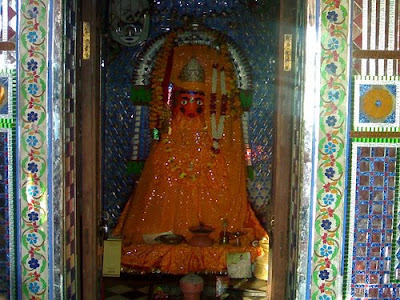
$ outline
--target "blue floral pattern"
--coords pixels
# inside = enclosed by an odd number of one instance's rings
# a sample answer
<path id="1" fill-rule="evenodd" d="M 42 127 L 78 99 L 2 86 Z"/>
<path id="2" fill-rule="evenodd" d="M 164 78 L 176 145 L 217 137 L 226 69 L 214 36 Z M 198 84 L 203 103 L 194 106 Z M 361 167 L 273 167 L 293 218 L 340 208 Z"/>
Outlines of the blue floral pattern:
<path id="1" fill-rule="evenodd" d="M 324 220 L 322 220 L 321 225 L 322 228 L 326 230 L 332 229 L 331 228 L 332 222 L 330 220 L 326 219 Z"/>
<path id="2" fill-rule="evenodd" d="M 38 84 L 29 84 L 28 87 L 28 92 L 32 95 L 36 95 L 39 89 L 37 85 Z"/>
<path id="3" fill-rule="evenodd" d="M 331 63 L 326 66 L 326 70 L 328 74 L 335 75 L 337 70 L 337 68 L 336 64 L 332 62 L 333 63 Z"/>
<path id="4" fill-rule="evenodd" d="M 34 173 L 38 172 L 38 166 L 37 164 L 32 162 L 33 163 L 29 163 L 28 166 L 28 171 L 32 172 L 30 173 Z"/>
<path id="5" fill-rule="evenodd" d="M 38 62 L 37 62 L 33 59 L 31 59 L 31 60 L 27 62 L 28 70 L 33 71 L 35 71 L 36 70 L 38 66 Z"/>
<path id="6" fill-rule="evenodd" d="M 339 41 L 335 38 L 331 38 L 328 42 L 328 48 L 329 46 L 330 50 L 334 50 L 338 49 L 339 45 Z"/>
<path id="7" fill-rule="evenodd" d="M 38 213 L 37 213 L 33 211 L 29 213 L 28 216 L 30 221 L 37 221 L 38 219 Z"/>
<path id="8" fill-rule="evenodd" d="M 335 101 L 339 99 L 339 92 L 334 90 L 335 91 L 330 90 L 328 93 L 328 99 L 331 101 Z"/>
<path id="9" fill-rule="evenodd" d="M 327 19 L 332 23 L 337 21 L 338 19 L 338 13 L 337 15 L 336 11 L 329 11 L 327 14 Z"/>
<path id="10" fill-rule="evenodd" d="M 32 31 L 30 32 L 29 32 L 27 36 L 27 40 L 31 43 L 35 43 L 38 39 L 38 36 L 36 32 Z"/>
<path id="11" fill-rule="evenodd" d="M 27 114 L 28 120 L 30 122 L 34 122 L 38 120 L 38 114 L 35 112 L 32 111 Z"/>
<path id="12" fill-rule="evenodd" d="M 38 293 L 40 288 L 39 284 L 36 282 L 31 282 L 29 285 L 29 290 L 34 293 Z"/>
<path id="13" fill-rule="evenodd" d="M 336 117 L 334 116 L 328 116 L 328 118 L 326 120 L 326 124 L 331 127 L 335 126 L 335 125 L 337 121 Z"/>
<path id="14" fill-rule="evenodd" d="M 37 243 L 38 239 L 37 235 L 33 233 L 31 233 L 27 235 L 27 242 L 32 245 Z"/>
<path id="15" fill-rule="evenodd" d="M 27 190 L 28 194 L 33 197 L 35 197 L 39 194 L 39 190 L 37 186 L 29 186 Z"/>
<path id="16" fill-rule="evenodd" d="M 329 142 L 324 146 L 325 150 L 326 155 L 327 154 L 331 154 L 335 152 L 336 152 L 336 145 L 331 142 Z"/>
<path id="17" fill-rule="evenodd" d="M 34 269 L 37 269 L 40 265 L 37 259 L 33 258 L 30 258 L 32 259 L 28 261 L 28 263 L 30 267 L 30 268 Z"/>
<path id="18" fill-rule="evenodd" d="M 38 144 L 38 139 L 34 136 L 30 135 L 28 136 L 26 141 L 29 146 L 34 147 Z M 28 118 L 29 120 L 29 115 Z M 36 117 L 37 119 L 37 116 Z"/>
<path id="19" fill-rule="evenodd" d="M 335 200 L 334 196 L 330 193 L 329 193 L 325 195 L 323 199 L 325 205 L 331 205 Z"/>
<path id="20" fill-rule="evenodd" d="M 333 253 L 333 250 L 332 246 L 328 245 L 323 245 L 320 249 L 320 254 L 321 256 L 325 256 L 327 257 Z"/>
<path id="21" fill-rule="evenodd" d="M 335 174 L 335 170 L 331 167 L 325 170 L 325 176 L 329 179 L 333 178 Z"/>
<path id="22" fill-rule="evenodd" d="M 329 279 L 329 275 L 330 275 L 329 271 L 325 270 L 321 270 L 319 273 L 319 276 L 321 280 L 325 280 Z"/>

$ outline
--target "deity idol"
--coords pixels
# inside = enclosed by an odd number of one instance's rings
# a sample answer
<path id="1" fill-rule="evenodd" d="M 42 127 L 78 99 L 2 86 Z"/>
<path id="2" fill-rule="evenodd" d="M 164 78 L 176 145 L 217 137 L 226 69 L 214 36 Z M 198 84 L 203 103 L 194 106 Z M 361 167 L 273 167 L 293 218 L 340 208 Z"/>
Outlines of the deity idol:
<path id="1" fill-rule="evenodd" d="M 133 267 L 155 267 L 171 273 L 178 273 L 224 267 L 225 251 L 218 243 L 221 231 L 246 232 L 242 239 L 243 250 L 251 249 L 251 242 L 268 236 L 248 203 L 246 186 L 247 178 L 241 118 L 242 111 L 233 68 L 226 46 L 215 47 L 204 45 L 183 44 L 172 46 L 168 39 L 158 56 L 152 76 L 152 99 L 150 111 L 150 127 L 160 129 L 160 138 L 153 145 L 136 188 L 124 209 L 114 233 L 123 237 L 123 247 L 122 264 Z M 215 228 L 210 236 L 217 243 L 213 246 L 197 249 L 186 244 L 174 245 L 145 245 L 143 239 L 144 235 L 168 232 L 183 236 L 189 241 L 192 235 L 188 228 L 202 224 Z M 180 262 L 185 259 L 182 255 L 192 258 L 197 255 L 196 262 Z M 214 259 L 217 252 L 221 256 L 217 265 L 207 259 Z"/>

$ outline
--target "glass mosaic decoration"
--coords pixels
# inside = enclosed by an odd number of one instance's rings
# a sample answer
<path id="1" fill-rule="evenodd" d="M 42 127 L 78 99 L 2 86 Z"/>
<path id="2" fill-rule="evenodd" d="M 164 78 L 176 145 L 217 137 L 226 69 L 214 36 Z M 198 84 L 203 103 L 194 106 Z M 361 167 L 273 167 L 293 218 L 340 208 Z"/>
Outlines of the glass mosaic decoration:
<path id="1" fill-rule="evenodd" d="M 38 297 L 47 298 L 54 288 L 52 278 L 53 273 L 49 274 L 49 264 L 53 266 L 49 254 L 52 250 L 52 237 L 47 232 L 52 225 L 49 220 L 49 198 L 48 183 L 49 163 L 48 112 L 48 87 L 49 71 L 48 66 L 49 25 L 53 22 L 49 18 L 50 10 L 49 1 L 20 1 L 20 25 L 18 45 L 20 60 L 18 60 L 18 79 L 19 105 L 18 110 L 19 122 L 18 127 L 20 131 L 19 140 L 19 161 L 17 162 L 19 171 L 18 186 L 19 192 L 19 221 L 21 234 L 18 238 L 20 247 L 19 251 L 21 259 L 19 263 L 21 284 L 20 292 L 23 299 L 34 299 Z"/>
<path id="2" fill-rule="evenodd" d="M 6 1 L 2 1 L 1 4 L 0 10 L 2 18 L 1 17 L 0 28 L 0 39 L 3 41 L 15 41 L 16 37 L 16 23 L 17 19 L 16 6 L 16 0 L 8 0 Z"/>
<path id="3" fill-rule="evenodd" d="M 15 84 L 12 83 L 15 79 L 15 74 L 14 74 L 10 71 L 0 71 L 0 119 L 12 119 L 13 117 L 13 103 L 12 98 L 14 93 L 16 92 L 12 89 L 15 89 Z"/>
<path id="4" fill-rule="evenodd" d="M 345 293 L 353 299 L 392 299 L 400 297 L 399 286 L 392 281 L 396 275 L 399 265 L 396 256 L 400 249 L 400 245 L 393 239 L 398 226 L 394 224 L 397 213 L 397 196 L 399 173 L 399 140 L 395 143 L 377 143 L 371 142 L 353 142 L 352 147 L 351 181 L 349 203 L 348 245 L 347 249 L 346 286 Z"/>
<path id="5" fill-rule="evenodd" d="M 305 299 L 320 300 L 331 300 L 341 293 L 341 280 L 340 271 L 342 262 L 343 222 L 345 194 L 346 148 L 348 99 L 348 46 L 349 2 L 324 0 L 320 2 L 320 7 L 317 11 L 316 20 L 320 20 L 320 32 L 321 38 L 318 51 L 321 55 L 320 62 L 315 66 L 320 72 L 320 87 L 318 137 L 315 151 L 319 154 L 314 164 L 317 166 L 315 187 L 316 197 L 312 202 L 314 206 L 313 219 L 314 233 L 311 268 L 311 273 L 309 278 L 311 290 Z"/>
<path id="6" fill-rule="evenodd" d="M 76 0 L 65 1 L 65 20 L 66 24 L 65 29 L 66 60 L 65 69 L 65 85 L 69 87 L 66 92 L 65 97 L 65 165 L 64 169 L 65 175 L 64 179 L 65 201 L 65 246 L 64 250 L 65 264 L 64 263 L 66 299 L 72 300 L 79 299 L 78 281 L 77 262 L 78 258 L 77 251 L 78 238 L 77 237 L 77 213 L 76 209 L 77 205 L 76 192 L 77 194 L 76 179 L 76 166 L 77 162 L 76 151 L 77 128 L 76 124 L 76 69 L 73 62 L 76 54 L 76 31 L 75 27 L 76 21 Z"/>
<path id="7" fill-rule="evenodd" d="M 400 20 L 398 12 L 399 0 L 377 1 L 352 1 L 353 9 L 352 31 L 353 47 L 353 62 L 352 66 L 353 74 L 386 76 L 399 75 L 400 66 L 398 56 L 398 52 L 400 41 L 398 35 L 398 31 Z"/>
<path id="8" fill-rule="evenodd" d="M 363 77 L 357 76 L 355 78 L 354 97 L 354 129 L 362 131 L 369 129 L 381 131 L 397 131 L 400 124 L 399 110 L 400 108 L 400 82 L 398 78 L 376 77 Z"/>
<path id="9" fill-rule="evenodd" d="M 5 295 L 11 299 L 15 297 L 16 288 L 15 283 L 15 236 L 14 207 L 15 203 L 14 182 L 14 166 L 13 162 L 15 131 L 15 112 L 14 108 L 15 102 L 15 72 L 11 71 L 0 71 L 0 295 Z"/>
<path id="10" fill-rule="evenodd" d="M 12 163 L 11 150 L 11 144 L 10 140 L 11 136 L 11 130 L 0 128 L 0 295 L 10 295 L 11 290 L 10 281 L 11 276 L 10 259 L 12 255 L 10 252 L 10 247 L 14 244 L 13 239 L 10 239 L 10 234 L 12 237 L 12 230 L 13 226 L 9 226 L 13 223 L 12 221 L 10 225 L 10 205 L 12 205 L 13 198 L 12 183 L 12 174 L 9 169 L 9 164 Z"/>

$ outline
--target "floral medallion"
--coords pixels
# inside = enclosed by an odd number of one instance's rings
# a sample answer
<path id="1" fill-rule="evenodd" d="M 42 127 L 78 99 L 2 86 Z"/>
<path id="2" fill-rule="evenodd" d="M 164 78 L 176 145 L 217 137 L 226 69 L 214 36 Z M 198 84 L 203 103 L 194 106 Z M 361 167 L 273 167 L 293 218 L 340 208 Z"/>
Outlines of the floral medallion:
<path id="1" fill-rule="evenodd" d="M 357 131 L 365 131 L 366 129 L 382 131 L 397 131 L 400 124 L 400 117 L 399 113 L 400 105 L 400 100 L 399 93 L 400 85 L 398 81 L 395 77 L 389 77 L 355 76 L 354 93 L 354 102 L 353 116 L 354 120 L 353 129 Z"/>

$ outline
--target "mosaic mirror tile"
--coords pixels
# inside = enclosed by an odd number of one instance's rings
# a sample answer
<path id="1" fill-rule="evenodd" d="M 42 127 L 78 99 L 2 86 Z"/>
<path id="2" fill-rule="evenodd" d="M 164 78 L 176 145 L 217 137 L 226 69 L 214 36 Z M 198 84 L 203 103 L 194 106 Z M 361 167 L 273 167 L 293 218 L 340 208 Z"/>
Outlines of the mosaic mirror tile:
<path id="1" fill-rule="evenodd" d="M 75 0 L 64 1 L 65 5 L 65 13 L 64 17 L 65 27 L 65 54 L 66 58 L 65 73 L 65 84 L 66 88 L 65 103 L 65 160 L 64 171 L 66 175 L 64 179 L 65 201 L 65 235 L 64 258 L 65 290 L 66 298 L 72 300 L 79 299 L 78 277 L 77 266 L 78 257 L 77 252 L 78 246 L 77 229 L 77 201 L 76 196 L 77 192 L 76 187 L 76 138 L 78 129 L 76 125 L 76 70 L 74 62 L 76 55 L 76 10 L 77 4 Z"/>
<path id="2" fill-rule="evenodd" d="M 400 297 L 400 290 L 397 282 L 400 272 L 400 265 L 398 259 L 398 254 L 400 250 L 400 243 L 398 243 L 398 202 L 400 144 L 396 142 L 378 143 L 370 142 L 353 142 L 352 147 L 351 182 L 348 209 L 348 232 L 347 259 L 345 289 L 346 295 L 354 299 L 392 299 Z"/>
<path id="3" fill-rule="evenodd" d="M 355 78 L 354 97 L 354 130 L 362 130 L 371 129 L 380 131 L 385 130 L 394 131 L 398 131 L 400 124 L 399 110 L 400 106 L 400 82 L 397 77 L 363 77 L 357 76 Z"/>
<path id="4" fill-rule="evenodd" d="M 15 258 L 16 254 L 15 249 L 15 227 L 14 216 L 15 212 L 14 173 L 14 160 L 15 128 L 15 112 L 14 108 L 15 104 L 15 72 L 11 71 L 0 71 L 0 294 L 12 299 L 16 296 L 16 281 Z"/>
<path id="5" fill-rule="evenodd" d="M 9 72 L 0 71 L 0 119 L 12 119 L 13 117 L 13 104 L 12 98 L 14 93 L 13 89 L 16 86 L 12 84 L 15 79 L 15 77 L 11 71 Z"/>
<path id="6" fill-rule="evenodd" d="M 0 128 L 0 295 L 9 295 L 10 289 L 11 288 L 9 284 L 10 280 L 10 226 L 9 211 L 10 197 L 10 187 L 12 190 L 12 185 L 9 184 L 10 180 L 12 181 L 9 171 L 10 156 L 11 154 L 9 146 L 10 130 Z"/>
<path id="7" fill-rule="evenodd" d="M 6 46 L 10 51 L 0 51 L 0 65 L 3 69 L 4 67 L 11 68 L 15 68 L 16 60 L 17 55 L 15 50 L 11 50 L 11 48 L 15 48 L 15 44 L 17 36 L 16 32 L 17 30 L 17 0 L 5 0 L 0 2 L 0 13 L 1 17 L 0 22 L 0 39 L 2 42 L 6 42 Z"/>
<path id="8" fill-rule="evenodd" d="M 214 1 L 198 1 L 194 2 L 170 1 L 156 1 L 150 2 L 151 27 L 147 44 L 160 35 L 182 25 L 186 18 L 197 18 L 207 26 L 226 34 L 242 49 L 250 63 L 252 70 L 254 95 L 253 105 L 250 114 L 250 141 L 253 152 L 252 160 L 255 171 L 255 179 L 249 182 L 248 188 L 251 202 L 262 222 L 266 223 L 266 207 L 271 196 L 271 183 L 273 132 L 274 90 L 277 32 L 273 19 L 275 6 L 271 5 L 265 1 L 254 2 L 254 8 L 250 3 L 235 0 L 226 2 Z M 126 201 L 131 193 L 135 183 L 138 177 L 128 173 L 127 168 L 128 162 L 134 151 L 138 151 L 139 156 L 145 158 L 149 150 L 151 140 L 149 134 L 140 134 L 142 141 L 138 142 L 133 138 L 135 130 L 143 131 L 147 127 L 148 117 L 147 107 L 135 107 L 129 99 L 130 95 L 133 67 L 137 61 L 141 48 L 136 46 L 132 47 L 119 46 L 114 42 L 108 44 L 105 54 L 105 88 L 103 100 L 104 132 L 103 145 L 104 149 L 103 166 L 103 198 L 104 210 L 109 213 L 111 226 L 114 226 Z"/>

